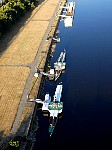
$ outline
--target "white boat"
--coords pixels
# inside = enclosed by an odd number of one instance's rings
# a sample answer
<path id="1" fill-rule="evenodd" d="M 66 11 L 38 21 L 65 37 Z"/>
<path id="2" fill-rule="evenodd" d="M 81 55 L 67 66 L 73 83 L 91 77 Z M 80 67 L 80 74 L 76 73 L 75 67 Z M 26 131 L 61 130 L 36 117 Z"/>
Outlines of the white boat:
<path id="1" fill-rule="evenodd" d="M 60 114 L 62 113 L 63 107 L 63 102 L 61 102 L 62 92 L 62 90 L 63 86 L 61 85 L 57 85 L 54 97 L 53 101 L 50 102 L 48 108 L 50 113 L 49 126 L 49 130 L 50 136 L 51 136 L 56 125 L 59 115 Z"/>
<path id="2" fill-rule="evenodd" d="M 66 16 L 68 16 L 64 19 L 64 23 L 65 27 L 71 27 L 73 23 L 74 12 L 75 8 L 75 2 L 68 2 L 67 5 L 66 12 Z"/>
<path id="3" fill-rule="evenodd" d="M 51 98 L 49 94 L 46 94 L 45 96 L 45 100 L 43 101 L 42 110 L 43 111 L 49 111 L 48 107 L 50 102 L 51 102 Z"/>
<path id="4" fill-rule="evenodd" d="M 53 99 L 54 100 L 51 100 L 51 96 L 47 93 L 46 93 L 44 101 L 40 99 L 29 99 L 28 97 L 28 101 L 31 102 L 35 102 L 41 104 L 42 104 L 42 109 L 44 117 L 45 116 L 49 116 L 49 130 L 50 136 L 51 136 L 53 132 L 57 122 L 59 118 L 59 115 L 62 114 L 63 106 L 63 102 L 61 102 L 62 92 L 63 87 L 62 83 L 61 83 L 57 85 Z"/>
<path id="5" fill-rule="evenodd" d="M 60 77 L 61 73 L 65 70 L 66 66 L 66 60 L 65 62 L 66 56 L 66 52 L 64 48 L 64 52 L 61 52 L 59 58 L 58 59 L 54 64 L 54 68 L 49 70 L 49 73 L 44 73 L 46 72 L 40 71 L 36 66 L 36 72 L 34 74 L 35 77 L 39 77 L 40 74 L 46 76 L 50 77 L 49 78 L 49 80 L 55 80 L 55 81 Z"/>
<path id="6" fill-rule="evenodd" d="M 58 79 L 61 74 L 64 69 L 65 71 L 66 65 L 65 59 L 66 55 L 66 52 L 64 48 L 64 52 L 61 52 L 59 58 L 58 59 L 54 64 L 55 76 L 54 74 L 55 80 L 56 81 Z"/>
<path id="7" fill-rule="evenodd" d="M 67 1 L 66 6 L 63 7 L 62 5 L 62 8 L 66 9 L 64 10 L 65 14 L 59 15 L 57 16 L 59 16 L 64 19 L 61 19 L 65 21 L 64 22 L 65 27 L 71 27 L 73 24 L 73 20 L 75 8 L 75 4 L 76 6 L 75 2 L 71 1 L 73 2 L 68 2 Z M 61 6 L 60 5 L 60 7 L 61 7 Z"/>

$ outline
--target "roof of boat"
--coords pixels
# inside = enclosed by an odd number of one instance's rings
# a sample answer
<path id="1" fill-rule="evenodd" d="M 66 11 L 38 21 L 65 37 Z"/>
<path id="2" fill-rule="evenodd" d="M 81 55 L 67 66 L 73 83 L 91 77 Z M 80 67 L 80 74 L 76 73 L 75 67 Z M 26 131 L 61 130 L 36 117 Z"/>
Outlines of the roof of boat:
<path id="1" fill-rule="evenodd" d="M 50 74 L 53 75 L 54 75 L 54 69 L 50 69 Z"/>
<path id="2" fill-rule="evenodd" d="M 62 91 L 63 86 L 61 85 L 57 85 L 54 97 L 54 101 L 60 102 Z"/>
<path id="3" fill-rule="evenodd" d="M 63 107 L 63 102 L 57 103 L 51 102 L 48 107 L 50 111 L 51 110 L 61 110 Z"/>

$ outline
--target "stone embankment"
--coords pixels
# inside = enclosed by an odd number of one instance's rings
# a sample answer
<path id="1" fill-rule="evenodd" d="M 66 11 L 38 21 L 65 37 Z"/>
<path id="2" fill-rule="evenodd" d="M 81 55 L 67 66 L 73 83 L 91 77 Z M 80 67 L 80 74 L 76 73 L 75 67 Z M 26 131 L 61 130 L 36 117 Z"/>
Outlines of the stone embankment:
<path id="1" fill-rule="evenodd" d="M 1 55 L 0 62 L 0 119 L 0 132 L 1 146 L 3 147 L 3 143 L 6 138 L 7 142 L 15 136 L 27 137 L 27 136 L 32 120 L 33 115 L 34 117 L 35 103 L 31 103 L 27 101 L 27 96 L 30 98 L 36 98 L 39 94 L 43 85 L 42 83 L 43 77 L 35 78 L 34 75 L 36 66 L 43 71 L 45 67 L 50 50 L 53 48 L 52 43 L 52 38 L 47 41 L 47 36 L 54 36 L 56 33 L 59 20 L 59 17 L 56 16 L 56 13 L 61 14 L 62 10 L 59 6 L 59 4 L 64 5 L 66 1 L 64 0 L 45 0 L 37 7 L 33 11 L 30 17 L 26 21 L 23 26 L 18 33 L 12 40 L 12 42 L 6 44 L 9 46 L 1 44 L 0 48 L 6 47 L 5 52 Z"/>

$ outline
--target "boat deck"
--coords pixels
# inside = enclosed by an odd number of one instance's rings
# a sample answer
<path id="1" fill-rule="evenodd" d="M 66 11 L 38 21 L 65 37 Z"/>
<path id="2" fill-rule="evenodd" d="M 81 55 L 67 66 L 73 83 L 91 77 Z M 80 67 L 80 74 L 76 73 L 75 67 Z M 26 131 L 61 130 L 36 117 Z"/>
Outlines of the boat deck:
<path id="1" fill-rule="evenodd" d="M 68 7 L 66 10 L 66 16 L 73 16 L 74 15 L 75 3 L 71 2 L 69 2 L 67 7 Z"/>
<path id="2" fill-rule="evenodd" d="M 66 16 L 73 16 L 74 14 L 74 10 L 70 11 L 72 12 L 67 11 L 66 14 Z"/>
<path id="3" fill-rule="evenodd" d="M 51 102 L 48 108 L 50 109 L 48 110 L 61 110 L 63 107 L 63 102 L 57 103 Z"/>

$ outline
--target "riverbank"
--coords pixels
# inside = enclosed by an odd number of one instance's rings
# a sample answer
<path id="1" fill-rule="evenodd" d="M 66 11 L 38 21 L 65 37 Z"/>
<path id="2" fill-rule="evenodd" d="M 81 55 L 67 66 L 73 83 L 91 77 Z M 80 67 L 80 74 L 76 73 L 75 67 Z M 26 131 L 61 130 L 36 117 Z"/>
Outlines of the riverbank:
<path id="1" fill-rule="evenodd" d="M 26 20 L 25 25 L 21 28 L 19 32 L 14 38 L 11 43 L 7 43 L 8 46 L 6 47 L 5 52 L 1 57 L 0 62 L 0 73 L 1 71 L 0 85 L 2 85 L 0 88 L 0 113 L 1 117 L 0 122 L 1 145 L 3 146 L 3 139 L 8 139 L 7 142 L 11 140 L 13 136 L 27 137 L 30 126 L 31 121 L 34 114 L 35 104 L 27 102 L 27 94 L 31 98 L 36 98 L 40 89 L 41 92 L 41 86 L 42 76 L 36 78 L 33 76 L 35 72 L 35 66 L 42 70 L 44 70 L 45 65 L 49 50 L 52 43 L 52 39 L 49 39 L 49 41 L 46 41 L 47 35 L 52 36 L 54 35 L 57 29 L 59 18 L 55 16 L 56 12 L 61 13 L 62 9 L 63 8 L 59 8 L 59 3 L 61 2 L 63 6 L 66 0 L 55 0 L 57 1 L 45 0 L 42 4 L 35 8 L 30 17 Z"/>

